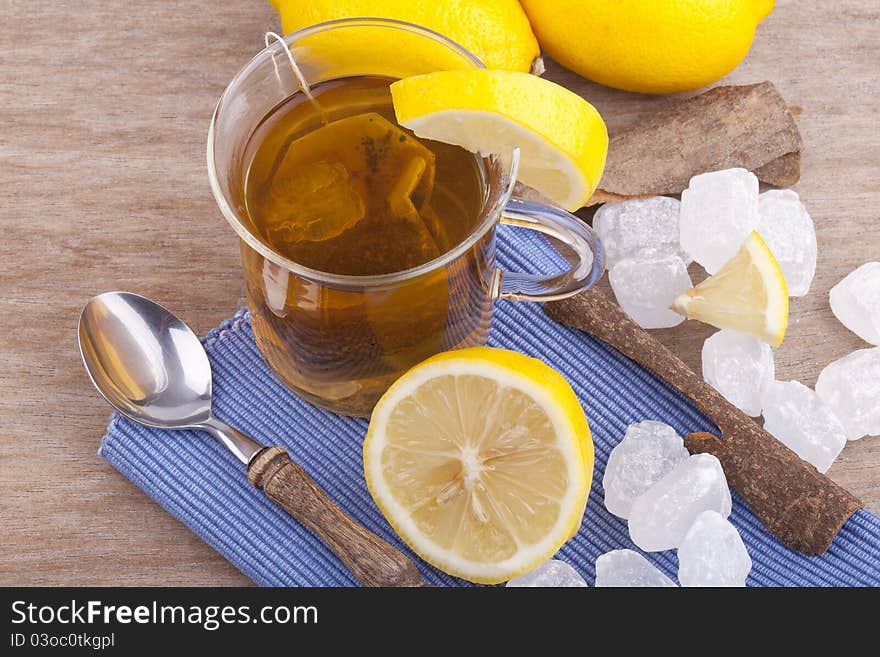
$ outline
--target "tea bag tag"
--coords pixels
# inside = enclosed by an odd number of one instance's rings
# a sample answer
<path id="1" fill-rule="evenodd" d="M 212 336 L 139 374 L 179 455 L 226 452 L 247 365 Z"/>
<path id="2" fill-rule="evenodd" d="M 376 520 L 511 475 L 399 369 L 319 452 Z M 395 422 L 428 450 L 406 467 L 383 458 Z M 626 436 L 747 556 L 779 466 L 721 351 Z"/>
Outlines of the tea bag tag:
<path id="1" fill-rule="evenodd" d="M 267 49 L 273 40 L 277 41 L 287 57 L 298 86 L 323 119 L 324 117 L 321 107 L 311 92 L 310 86 L 298 64 L 297 64 L 289 47 L 283 37 L 272 31 L 267 31 L 264 36 L 264 42 Z M 277 67 L 277 62 L 273 59 L 273 64 L 275 65 L 276 75 L 280 81 L 281 77 Z"/>

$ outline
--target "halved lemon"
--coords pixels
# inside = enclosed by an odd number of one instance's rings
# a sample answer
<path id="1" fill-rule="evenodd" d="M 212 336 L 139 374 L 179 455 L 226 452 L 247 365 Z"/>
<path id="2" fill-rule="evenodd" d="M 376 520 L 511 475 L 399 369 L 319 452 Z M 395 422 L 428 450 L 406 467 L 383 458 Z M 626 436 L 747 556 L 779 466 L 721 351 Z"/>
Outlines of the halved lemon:
<path id="1" fill-rule="evenodd" d="M 472 69 L 439 72 L 405 78 L 395 82 L 390 87 L 397 121 L 421 137 L 458 145 L 472 152 L 510 154 L 518 146 L 522 152 L 518 178 L 566 209 L 573 210 L 583 206 L 597 187 L 604 168 L 608 146 L 607 128 L 597 110 L 579 95 L 553 82 L 530 74 L 510 71 Z"/>
<path id="2" fill-rule="evenodd" d="M 550 558 L 580 527 L 590 487 L 593 467 L 593 445 L 587 419 L 571 387 L 560 374 L 542 362 L 512 351 L 483 347 L 441 353 L 412 368 L 389 389 L 375 407 L 364 444 L 364 468 L 367 485 L 377 505 L 398 534 L 421 557 L 447 573 L 479 583 L 498 583 L 529 571 Z"/>
<path id="3" fill-rule="evenodd" d="M 775 346 L 779 346 L 784 339 L 788 323 L 789 302 L 787 286 L 779 264 L 768 246 L 757 232 L 753 231 L 741 246 L 736 255 L 715 274 L 681 295 L 673 303 L 673 309 L 683 315 L 722 328 L 734 329 L 751 334 Z"/>

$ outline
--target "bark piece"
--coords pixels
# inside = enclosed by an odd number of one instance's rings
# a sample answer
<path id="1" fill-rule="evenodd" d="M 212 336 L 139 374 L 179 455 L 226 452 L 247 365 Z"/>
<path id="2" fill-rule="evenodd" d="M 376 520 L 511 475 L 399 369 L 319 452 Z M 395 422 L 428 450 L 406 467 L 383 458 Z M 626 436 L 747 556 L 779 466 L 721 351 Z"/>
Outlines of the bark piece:
<path id="1" fill-rule="evenodd" d="M 686 188 L 691 177 L 700 173 L 734 167 L 742 167 L 754 172 L 761 181 L 779 187 L 791 186 L 799 179 L 801 139 L 796 123 L 784 100 L 770 81 L 751 85 L 716 87 L 700 95 L 676 102 L 617 134 L 611 136 L 606 167 L 598 189 L 587 205 L 636 197 L 679 193 Z"/>
<path id="2" fill-rule="evenodd" d="M 711 453 L 719 458 L 730 484 L 746 501 L 767 530 L 789 547 L 810 556 L 824 553 L 848 518 L 863 505 L 860 501 L 800 458 L 728 401 L 659 342 L 636 324 L 604 294 L 594 288 L 569 299 L 545 304 L 546 313 L 554 320 L 597 337 L 662 378 L 702 408 L 720 429 L 723 439 L 704 433 L 689 434 L 684 443 L 692 453 Z"/>

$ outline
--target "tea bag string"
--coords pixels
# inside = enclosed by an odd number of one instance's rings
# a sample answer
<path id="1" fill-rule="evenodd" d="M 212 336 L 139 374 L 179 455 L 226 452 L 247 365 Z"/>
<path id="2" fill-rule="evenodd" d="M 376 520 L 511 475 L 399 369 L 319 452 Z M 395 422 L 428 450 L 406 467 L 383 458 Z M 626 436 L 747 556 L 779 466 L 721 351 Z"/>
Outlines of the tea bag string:
<path id="1" fill-rule="evenodd" d="M 292 53 L 283 37 L 272 31 L 267 31 L 264 36 L 264 44 L 268 48 L 272 40 L 277 41 L 280 45 L 288 59 L 299 88 L 305 95 L 324 120 L 324 114 L 320 105 L 311 92 L 310 86 L 304 75 L 295 60 Z M 276 74 L 280 79 L 280 74 L 277 67 L 277 63 L 273 57 L 273 62 L 275 66 Z"/>

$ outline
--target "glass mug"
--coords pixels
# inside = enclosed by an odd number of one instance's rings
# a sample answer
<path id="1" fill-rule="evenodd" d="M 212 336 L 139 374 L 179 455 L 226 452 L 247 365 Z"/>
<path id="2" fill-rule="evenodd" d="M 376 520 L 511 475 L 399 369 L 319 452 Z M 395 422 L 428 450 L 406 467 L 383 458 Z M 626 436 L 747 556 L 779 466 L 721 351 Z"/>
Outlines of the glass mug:
<path id="1" fill-rule="evenodd" d="M 604 271 L 602 247 L 593 231 L 574 215 L 545 205 L 511 197 L 518 161 L 518 152 L 506 158 L 494 155 L 482 158 L 483 207 L 473 229 L 464 240 L 430 262 L 401 272 L 366 276 L 339 275 L 314 270 L 283 257 L 260 238 L 246 212 L 244 193 L 247 144 L 262 120 L 282 101 L 301 91 L 281 43 L 276 42 L 262 50 L 232 79 L 217 104 L 209 130 L 207 150 L 210 187 L 223 214 L 240 238 L 246 293 L 256 343 L 269 366 L 286 385 L 307 401 L 334 412 L 365 417 L 388 387 L 411 366 L 440 351 L 485 344 L 495 299 L 544 302 L 572 296 L 592 285 Z M 397 78 L 443 69 L 484 67 L 471 53 L 436 32 L 398 21 L 375 19 L 342 19 L 309 27 L 283 38 L 308 85 L 351 75 L 378 75 Z M 551 276 L 501 271 L 495 267 L 495 231 L 499 223 L 516 225 L 552 236 L 563 246 L 571 269 Z"/>

